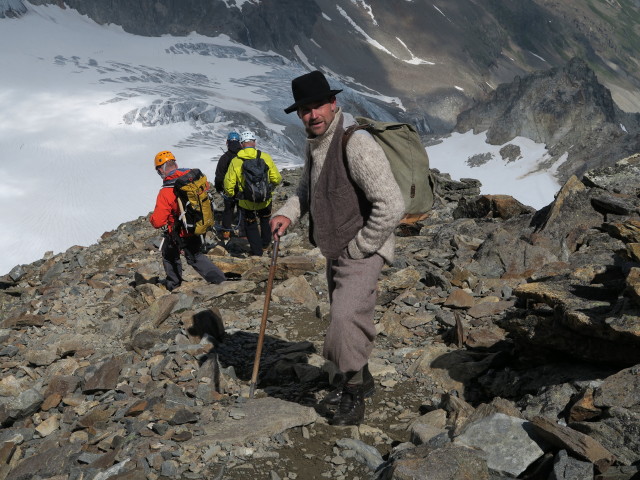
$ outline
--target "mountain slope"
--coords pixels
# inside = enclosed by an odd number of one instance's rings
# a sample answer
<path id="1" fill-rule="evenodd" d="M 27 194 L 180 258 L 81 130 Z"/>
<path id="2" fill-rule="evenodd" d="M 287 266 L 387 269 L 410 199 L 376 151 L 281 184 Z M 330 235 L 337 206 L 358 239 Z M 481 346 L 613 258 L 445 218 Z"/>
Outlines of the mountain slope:
<path id="1" fill-rule="evenodd" d="M 407 0 L 390 3 L 385 0 L 320 0 L 300 2 L 295 0 L 273 0 L 233 2 L 218 0 L 194 0 L 186 4 L 177 0 L 131 2 L 116 0 L 107 3 L 96 0 L 67 0 L 66 4 L 100 23 L 114 23 L 135 34 L 152 36 L 164 34 L 183 35 L 193 32 L 213 36 L 223 33 L 244 44 L 260 50 L 272 50 L 311 68 L 319 68 L 340 76 L 344 81 L 359 84 L 391 97 L 399 97 L 410 118 L 434 131 L 452 129 L 457 114 L 504 82 L 533 71 L 562 65 L 575 55 L 584 57 L 603 83 L 611 90 L 614 100 L 626 111 L 640 111 L 640 72 L 635 53 L 640 50 L 640 34 L 636 27 L 640 18 L 640 6 L 633 0 L 596 0 L 563 2 L 547 0 L 516 2 L 505 0 L 474 1 L 470 0 L 441 1 Z M 35 4 L 60 3 L 56 0 L 32 0 Z"/>

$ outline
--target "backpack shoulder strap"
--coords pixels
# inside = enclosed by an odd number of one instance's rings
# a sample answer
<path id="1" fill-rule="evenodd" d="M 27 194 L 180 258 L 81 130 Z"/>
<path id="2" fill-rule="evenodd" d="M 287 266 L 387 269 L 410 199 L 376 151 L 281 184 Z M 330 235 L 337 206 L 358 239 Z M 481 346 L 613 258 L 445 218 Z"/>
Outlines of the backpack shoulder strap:
<path id="1" fill-rule="evenodd" d="M 345 147 L 347 142 L 356 131 L 361 130 L 367 130 L 369 129 L 374 125 L 370 124 L 355 124 L 346 128 L 343 135 L 343 147 Z"/>
<path id="2" fill-rule="evenodd" d="M 164 180 L 163 183 L 162 188 L 174 188 L 176 181 L 176 180 L 181 177 L 176 177 L 170 180 Z M 181 168 L 176 171 L 183 172 L 185 172 L 190 170 L 191 169 Z"/>
<path id="3" fill-rule="evenodd" d="M 372 127 L 372 124 L 367 123 L 363 124 L 355 124 L 350 126 L 345 129 L 342 140 L 342 148 L 343 158 L 345 162 L 347 158 L 346 149 L 348 141 L 355 132 L 359 130 L 367 130 Z"/>
<path id="4" fill-rule="evenodd" d="M 174 188 L 176 179 L 174 178 L 175 179 L 167 180 L 163 181 L 162 189 L 163 188 Z"/>
<path id="5" fill-rule="evenodd" d="M 261 155 L 262 152 L 260 150 L 256 150 L 257 152 L 257 156 L 253 159 L 247 158 L 247 159 L 237 156 L 237 158 L 240 158 L 242 160 L 243 164 L 245 160 L 249 160 L 260 159 Z"/>

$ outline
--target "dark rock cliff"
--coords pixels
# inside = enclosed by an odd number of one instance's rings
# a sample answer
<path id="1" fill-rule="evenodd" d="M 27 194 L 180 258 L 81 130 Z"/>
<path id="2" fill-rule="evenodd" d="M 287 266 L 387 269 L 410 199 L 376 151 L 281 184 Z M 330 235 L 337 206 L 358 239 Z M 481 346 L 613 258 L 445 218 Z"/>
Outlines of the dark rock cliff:
<path id="1" fill-rule="evenodd" d="M 487 131 L 487 139 L 489 143 L 500 145 L 508 142 L 519 135 L 546 144 L 551 154 L 556 160 L 567 152 L 569 157 L 559 168 L 559 177 L 564 180 L 574 173 L 579 176 L 591 168 L 611 163 L 640 150 L 640 124 L 638 115 L 622 112 L 613 102 L 610 91 L 600 83 L 592 69 L 580 58 L 574 58 L 564 67 L 537 72 L 525 77 L 516 77 L 513 82 L 501 85 L 492 93 L 487 101 L 480 103 L 459 115 L 455 131 L 462 132 L 472 130 L 476 133 Z"/>
<path id="2" fill-rule="evenodd" d="M 223 0 L 199 1 L 164 0 L 160 2 L 153 0 L 141 0 L 132 3 L 126 0 L 113 0 L 97 2 L 84 0 L 68 0 L 63 4 L 88 16 L 100 24 L 112 23 L 122 26 L 124 30 L 130 33 L 146 36 L 156 36 L 167 34 L 182 36 L 194 32 L 207 36 L 216 36 L 223 33 L 240 42 L 257 49 L 281 51 L 297 43 L 321 13 L 315 2 L 302 2 L 294 0 L 263 1 L 258 3 L 247 2 L 242 6 L 242 10 L 236 7 L 228 7 Z M 50 0 L 35 0 L 32 4 L 46 4 L 55 3 Z"/>

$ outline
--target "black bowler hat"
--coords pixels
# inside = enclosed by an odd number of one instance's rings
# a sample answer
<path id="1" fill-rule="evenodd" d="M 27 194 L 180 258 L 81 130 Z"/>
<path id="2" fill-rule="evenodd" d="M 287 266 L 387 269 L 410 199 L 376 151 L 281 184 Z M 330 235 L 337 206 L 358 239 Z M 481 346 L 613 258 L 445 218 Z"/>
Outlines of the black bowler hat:
<path id="1" fill-rule="evenodd" d="M 332 90 L 325 76 L 319 71 L 314 71 L 298 77 L 292 80 L 292 91 L 295 102 L 283 111 L 288 114 L 296 110 L 300 106 L 330 98 L 343 90 Z"/>

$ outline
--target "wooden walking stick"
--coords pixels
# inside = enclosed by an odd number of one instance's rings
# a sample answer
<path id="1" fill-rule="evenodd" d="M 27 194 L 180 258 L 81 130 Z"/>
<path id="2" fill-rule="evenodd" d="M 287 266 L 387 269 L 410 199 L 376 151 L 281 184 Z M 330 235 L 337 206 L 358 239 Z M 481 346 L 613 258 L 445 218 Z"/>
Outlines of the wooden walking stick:
<path id="1" fill-rule="evenodd" d="M 263 346 L 269 306 L 270 302 L 272 288 L 276 270 L 276 264 L 279 246 L 279 236 L 275 236 L 271 262 L 265 297 L 263 312 L 259 334 L 256 351 L 250 387 L 249 398 L 252 399 L 254 395 L 254 391 L 256 386 L 261 355 Z"/>

